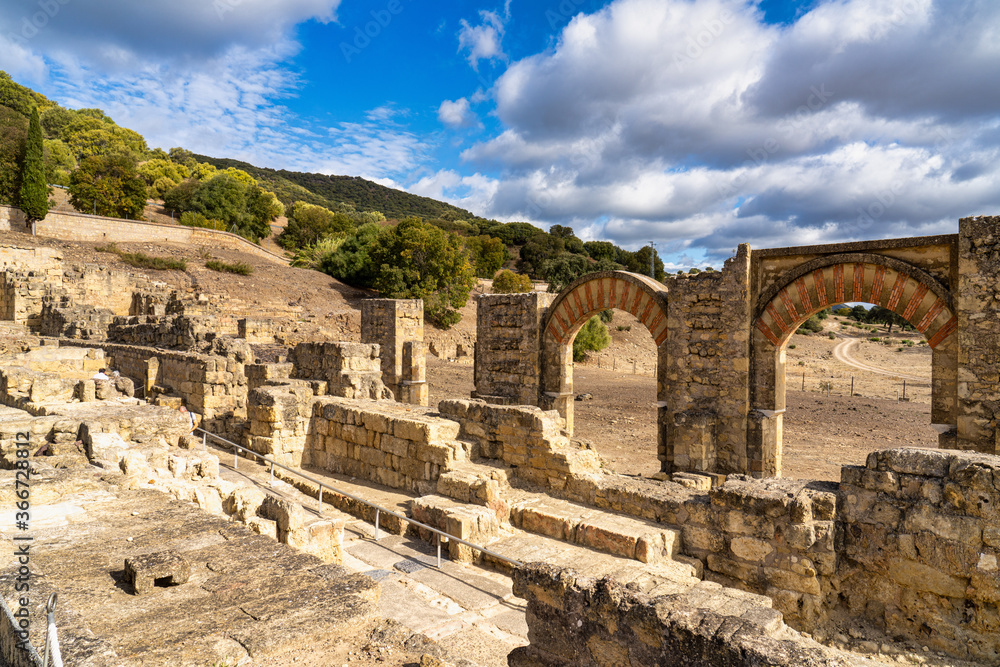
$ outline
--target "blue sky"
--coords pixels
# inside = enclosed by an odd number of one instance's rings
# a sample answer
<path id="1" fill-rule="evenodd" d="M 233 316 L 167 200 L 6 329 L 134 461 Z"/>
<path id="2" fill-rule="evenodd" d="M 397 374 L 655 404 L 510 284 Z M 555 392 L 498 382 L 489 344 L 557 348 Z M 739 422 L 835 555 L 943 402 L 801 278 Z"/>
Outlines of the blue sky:
<path id="1" fill-rule="evenodd" d="M 765 247 L 955 232 L 959 217 L 1000 212 L 1000 8 L 995 0 L 612 0 L 490 0 L 431 3 L 420 0 L 104 0 L 0 0 L 0 70 L 70 107 L 100 106 L 121 124 L 145 134 L 151 145 L 242 159 L 261 166 L 359 176 L 456 204 L 485 217 L 572 226 L 583 239 L 607 239 L 634 249 L 653 239 L 670 268 L 721 263 L 741 241 Z"/>

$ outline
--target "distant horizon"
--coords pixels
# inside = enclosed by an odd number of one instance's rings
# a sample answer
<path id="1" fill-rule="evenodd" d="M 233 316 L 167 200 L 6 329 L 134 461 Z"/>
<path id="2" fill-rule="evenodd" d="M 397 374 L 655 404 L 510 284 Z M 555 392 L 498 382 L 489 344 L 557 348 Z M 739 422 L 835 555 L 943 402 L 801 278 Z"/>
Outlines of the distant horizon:
<path id="1" fill-rule="evenodd" d="M 214 0 L 172 0 L 28 3 L 6 1 L 0 19 L 0 70 L 68 108 L 97 107 L 156 146 L 245 161 L 260 167 L 360 177 L 453 204 L 485 218 L 571 226 L 582 240 L 608 240 L 632 250 L 654 241 L 668 271 L 721 265 L 739 243 L 765 248 L 952 233 L 959 218 L 1000 212 L 1000 92 L 994 82 L 1000 59 L 990 31 L 1000 23 L 1000 4 L 967 0 L 571 0 L 540 4 L 517 0 L 448 3 L 431 11 L 405 0 L 360 3 L 349 0 Z"/>

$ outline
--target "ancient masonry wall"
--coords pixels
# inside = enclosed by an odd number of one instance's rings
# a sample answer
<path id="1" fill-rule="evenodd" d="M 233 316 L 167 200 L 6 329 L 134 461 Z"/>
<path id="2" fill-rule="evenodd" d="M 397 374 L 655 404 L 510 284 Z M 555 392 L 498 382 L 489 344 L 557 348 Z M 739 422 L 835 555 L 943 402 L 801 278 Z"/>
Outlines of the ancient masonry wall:
<path id="1" fill-rule="evenodd" d="M 658 395 L 665 404 L 660 410 L 660 460 L 663 471 L 686 470 L 716 471 L 723 473 L 744 472 L 748 470 L 746 443 L 749 370 L 749 247 L 744 244 L 739 247 L 736 257 L 727 261 L 722 271 L 669 277 L 665 283 L 668 290 L 667 338 L 662 347 L 657 370 Z"/>
<path id="2" fill-rule="evenodd" d="M 363 343 L 378 344 L 381 351 L 382 380 L 399 402 L 426 406 L 428 402 L 428 387 L 426 381 L 426 354 L 423 341 L 423 301 L 419 299 L 408 300 L 392 299 L 368 299 L 361 302 L 361 339 Z"/>
<path id="3" fill-rule="evenodd" d="M 232 233 L 167 224 L 125 220 L 70 212 L 50 212 L 45 219 L 36 223 L 36 235 L 70 241 L 109 242 L 157 242 L 180 243 L 229 248 L 249 253 L 276 263 L 288 264 L 288 260 L 268 251 L 241 237 Z M 0 230 L 7 229 L 30 232 L 30 226 L 25 225 L 23 214 L 19 209 L 0 205 Z"/>
<path id="4" fill-rule="evenodd" d="M 459 438 L 474 444 L 473 450 L 479 457 L 495 460 L 516 468 L 518 476 L 525 481 L 553 490 L 561 490 L 574 476 L 597 472 L 601 464 L 595 451 L 574 446 L 562 432 L 562 420 L 555 411 L 543 411 L 537 407 L 492 405 L 476 400 L 446 400 L 439 404 L 439 413 L 444 417 L 457 421 L 461 426 Z"/>
<path id="5" fill-rule="evenodd" d="M 852 613 L 866 616 L 890 633 L 918 637 L 927 645 L 951 655 L 992 664 L 1000 663 L 1000 512 L 1000 458 L 983 454 L 910 450 L 873 451 L 864 467 L 846 465 L 842 470 L 838 521 L 842 536 L 840 577 L 842 592 Z"/>
<path id="6" fill-rule="evenodd" d="M 382 371 L 379 345 L 373 344 L 342 342 L 325 342 L 321 343 L 300 343 L 292 350 L 289 359 L 294 364 L 291 378 L 318 382 L 326 384 L 317 394 L 350 398 L 391 399 L 392 395 L 382 381 Z"/>
<path id="7" fill-rule="evenodd" d="M 140 386 L 150 390 L 154 385 L 168 389 L 182 399 L 189 410 L 201 415 L 203 429 L 232 438 L 247 417 L 247 381 L 245 373 L 245 365 L 253 360 L 249 348 L 236 344 L 216 347 L 216 354 L 169 351 L 154 348 L 107 343 L 86 343 L 86 345 L 101 348 L 109 358 L 109 365 L 135 381 L 138 395 Z"/>
<path id="8" fill-rule="evenodd" d="M 650 598 L 609 579 L 597 580 L 578 576 L 573 571 L 540 564 L 531 564 L 514 571 L 514 594 L 526 600 L 530 645 L 515 649 L 507 660 L 512 667 L 572 665 L 584 667 L 611 665 L 647 665 L 717 667 L 748 667 L 767 664 L 772 667 L 827 666 L 832 667 L 849 664 L 847 656 L 791 634 L 777 611 L 730 598 L 723 613 L 685 606 L 685 595 Z M 715 592 L 709 589 L 692 593 L 702 598 Z"/>
<path id="9" fill-rule="evenodd" d="M 958 440 L 974 443 L 977 450 L 992 453 L 1000 453 L 1000 352 L 1000 219 L 1000 215 L 960 219 L 959 245 L 958 324 L 959 349 L 958 354 Z"/>
<path id="10" fill-rule="evenodd" d="M 541 373 L 541 331 L 545 310 L 553 301 L 556 295 L 545 293 L 526 294 L 485 294 L 479 297 L 477 307 L 477 338 L 474 363 L 474 383 L 476 388 L 471 397 L 497 404 L 538 405 Z"/>

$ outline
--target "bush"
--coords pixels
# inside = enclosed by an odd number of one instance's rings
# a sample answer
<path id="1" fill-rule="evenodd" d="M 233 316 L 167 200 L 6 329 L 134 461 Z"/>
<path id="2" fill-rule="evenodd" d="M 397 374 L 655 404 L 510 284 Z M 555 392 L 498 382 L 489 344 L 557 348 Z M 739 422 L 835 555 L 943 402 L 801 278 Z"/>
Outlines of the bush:
<path id="1" fill-rule="evenodd" d="M 871 337 L 868 339 L 870 342 L 879 343 L 883 340 L 879 337 Z"/>
<path id="2" fill-rule="evenodd" d="M 188 211 L 182 214 L 178 221 L 181 225 L 198 228 L 203 228 L 224 231 L 226 230 L 226 224 L 220 220 L 210 219 L 201 214 Z"/>
<path id="3" fill-rule="evenodd" d="M 96 252 L 115 254 L 125 262 L 133 267 L 160 270 L 173 270 L 186 271 L 186 261 L 182 259 L 180 260 L 170 258 L 149 256 L 141 252 L 129 253 L 118 248 L 114 242 L 107 245 L 94 247 Z"/>
<path id="4" fill-rule="evenodd" d="M 631 329 L 631 325 L 619 325 L 615 328 L 619 331 L 630 331 Z"/>
<path id="5" fill-rule="evenodd" d="M 573 343 L 573 355 L 574 361 L 581 361 L 586 357 L 586 353 L 590 351 L 599 351 L 604 349 L 611 343 L 611 337 L 607 327 L 597 315 L 590 318 L 577 334 Z"/>
<path id="6" fill-rule="evenodd" d="M 817 333 L 823 331 L 823 325 L 821 320 L 817 315 L 813 315 L 806 320 L 798 329 L 796 333 L 806 333 L 804 332 Z"/>
<path id="7" fill-rule="evenodd" d="M 836 335 L 832 332 L 830 332 L 828 336 L 828 337 L 830 340 L 834 340 L 836 339 Z"/>
<path id="8" fill-rule="evenodd" d="M 356 227 L 351 219 L 344 213 L 336 213 L 320 206 L 310 204 L 303 201 L 297 201 L 287 210 L 288 224 L 276 241 L 283 247 L 292 250 L 315 245 L 322 238 L 332 235 L 345 235 Z"/>
<path id="9" fill-rule="evenodd" d="M 796 349 L 797 345 L 795 344 L 789 344 L 788 347 L 788 349 Z"/>
<path id="10" fill-rule="evenodd" d="M 504 269 L 496 273 L 493 278 L 492 293 L 497 294 L 524 293 L 529 293 L 533 291 L 533 286 L 529 276 Z"/>
<path id="11" fill-rule="evenodd" d="M 206 263 L 206 268 L 220 272 L 224 272 L 247 276 L 253 274 L 253 267 L 246 262 L 227 263 L 217 260 L 211 260 Z"/>
<path id="12" fill-rule="evenodd" d="M 606 323 L 610 323 L 612 321 L 614 313 L 613 309 L 607 309 L 600 312 L 599 316 L 602 322 Z"/>

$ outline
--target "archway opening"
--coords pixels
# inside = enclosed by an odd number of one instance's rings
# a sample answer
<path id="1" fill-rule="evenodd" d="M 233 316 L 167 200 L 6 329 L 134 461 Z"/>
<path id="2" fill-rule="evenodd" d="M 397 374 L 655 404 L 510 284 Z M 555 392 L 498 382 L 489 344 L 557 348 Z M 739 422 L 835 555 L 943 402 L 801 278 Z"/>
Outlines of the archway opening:
<path id="1" fill-rule="evenodd" d="M 652 336 L 640 320 L 629 312 L 614 308 L 603 311 L 594 317 L 607 329 L 609 344 L 601 350 L 586 352 L 583 357 L 575 356 L 573 365 L 574 415 L 574 438 L 589 443 L 601 457 L 610 471 L 621 475 L 650 477 L 662 469 L 658 458 L 657 421 L 657 347 Z M 572 344 L 579 342 L 579 331 Z"/>
<path id="2" fill-rule="evenodd" d="M 896 446 L 946 446 L 953 441 L 957 394 L 956 323 L 949 294 L 933 277 L 901 262 L 875 258 L 870 261 L 837 262 L 837 258 L 828 258 L 825 266 L 813 266 L 776 282 L 758 305 L 752 336 L 751 424 L 748 433 L 748 455 L 752 469 L 762 476 L 789 476 L 837 480 L 841 463 L 860 463 L 870 450 Z M 825 321 L 817 322 L 817 313 L 832 313 Z M 852 318 L 848 313 L 832 314 L 833 310 L 854 309 Z M 819 329 L 807 337 L 802 333 L 803 327 Z M 799 449 L 790 459 L 790 447 Z"/>
<path id="3" fill-rule="evenodd" d="M 663 426 L 664 418 L 664 387 L 659 374 L 662 364 L 663 344 L 667 337 L 667 300 L 666 287 L 651 278 L 627 272 L 614 271 L 590 274 L 579 279 L 566 288 L 547 309 L 542 332 L 542 345 L 540 403 L 544 409 L 555 409 L 566 419 L 566 428 L 572 437 L 576 435 L 576 406 L 585 401 L 575 401 L 579 393 L 574 384 L 573 342 L 581 328 L 593 317 L 607 311 L 622 310 L 635 320 L 624 320 L 621 326 L 637 332 L 640 328 L 647 329 L 655 354 L 655 416 L 649 412 L 655 431 L 655 450 L 650 447 L 649 463 L 637 467 L 630 464 L 629 470 L 648 469 L 651 473 L 663 468 L 666 455 Z M 632 360 L 611 360 L 611 380 L 615 374 L 623 371 L 620 366 L 631 367 Z M 650 362 L 633 358 L 636 363 L 635 375 Z M 637 403 L 645 402 L 642 389 L 636 388 L 634 395 Z M 586 381 L 605 374 L 603 366 L 591 376 L 584 376 Z M 618 430 L 625 428 L 622 414 L 612 426 L 623 425 Z M 603 453 L 607 459 L 615 451 L 605 447 Z M 623 441 L 621 451 L 630 446 Z M 588 405 L 584 410 L 588 415 L 591 411 Z M 648 424 L 641 428 L 647 432 Z"/>
<path id="4" fill-rule="evenodd" d="M 863 465 L 870 450 L 898 447 L 937 447 L 939 434 L 932 425 L 932 351 L 923 335 L 898 315 L 878 305 L 853 303 L 819 311 L 811 316 L 785 341 L 785 410 L 782 433 L 782 477 L 838 481 L 842 464 Z"/>

